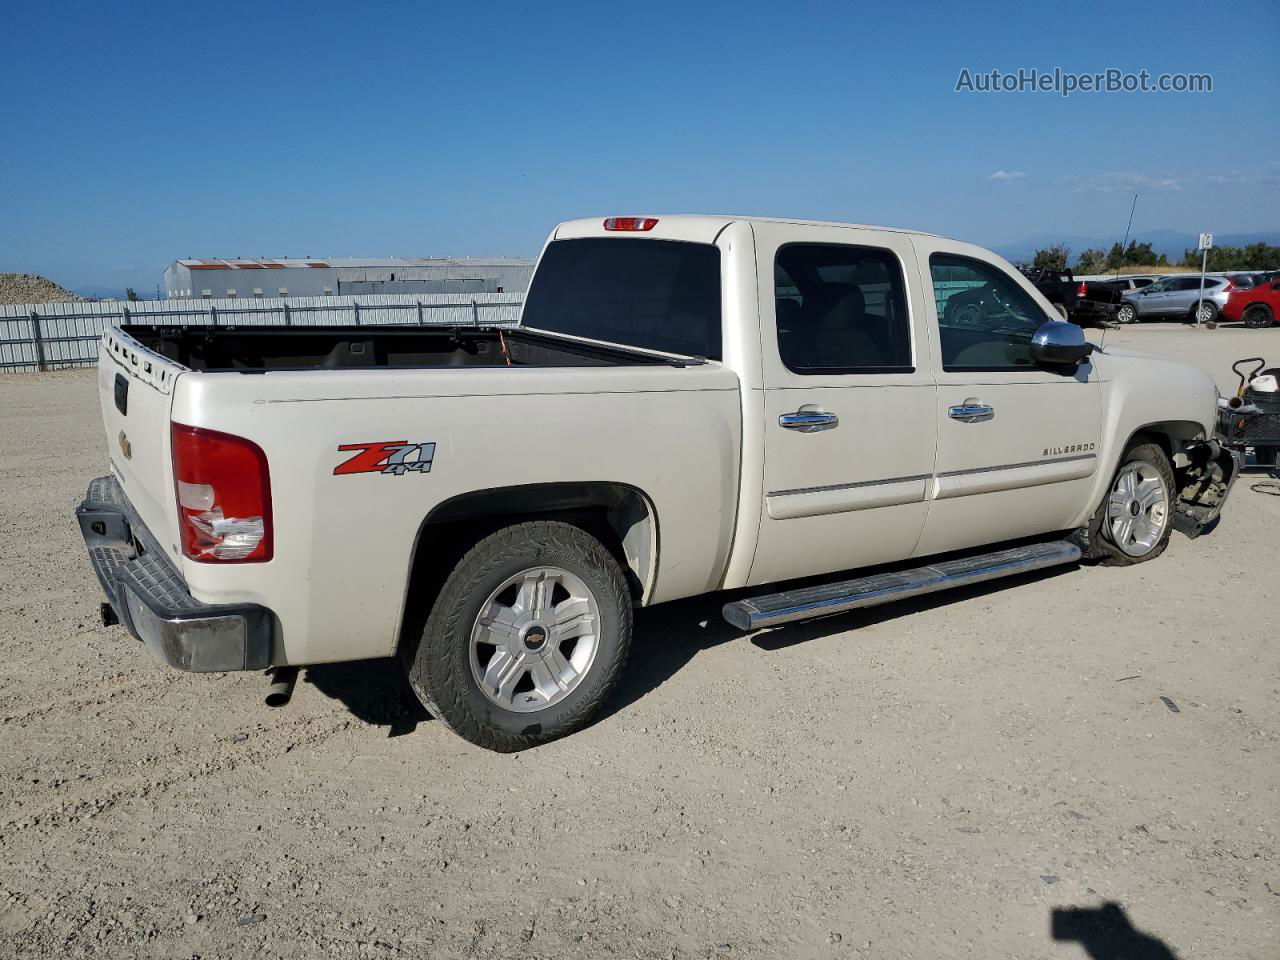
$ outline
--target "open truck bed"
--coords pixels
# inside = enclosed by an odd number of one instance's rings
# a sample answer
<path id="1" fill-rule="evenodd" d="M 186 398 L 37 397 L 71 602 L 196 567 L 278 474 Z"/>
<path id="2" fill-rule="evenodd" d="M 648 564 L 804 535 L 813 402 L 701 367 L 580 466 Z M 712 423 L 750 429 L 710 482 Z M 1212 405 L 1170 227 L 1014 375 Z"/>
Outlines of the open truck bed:
<path id="1" fill-rule="evenodd" d="M 684 363 L 641 351 L 573 340 L 525 329 L 460 326 L 430 328 L 346 326 L 296 326 L 290 327 L 125 325 L 120 329 L 146 348 L 195 372 L 239 371 L 244 372 L 315 369 L 458 367 L 467 366 L 582 367 Z"/>

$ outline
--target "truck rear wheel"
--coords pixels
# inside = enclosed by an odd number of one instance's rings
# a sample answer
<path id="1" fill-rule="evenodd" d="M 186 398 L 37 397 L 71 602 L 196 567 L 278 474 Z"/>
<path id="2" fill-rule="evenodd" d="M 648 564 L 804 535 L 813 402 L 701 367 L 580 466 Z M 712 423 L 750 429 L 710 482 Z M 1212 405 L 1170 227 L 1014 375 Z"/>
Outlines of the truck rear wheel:
<path id="1" fill-rule="evenodd" d="M 1141 442 L 1130 446 L 1123 456 L 1101 504 L 1086 526 L 1076 533 L 1075 540 L 1081 547 L 1085 559 L 1113 566 L 1131 565 L 1154 559 L 1164 551 L 1170 538 L 1176 489 L 1172 467 L 1163 449 L 1155 443 Z"/>
<path id="2" fill-rule="evenodd" d="M 580 528 L 561 522 L 540 521 L 509 526 L 487 537 L 470 549 L 449 574 L 435 601 L 418 645 L 404 654 L 410 683 L 425 707 L 454 732 L 473 743 L 495 751 L 511 752 L 546 742 L 583 728 L 613 689 L 628 655 L 632 623 L 631 599 L 619 563 L 601 542 Z"/>

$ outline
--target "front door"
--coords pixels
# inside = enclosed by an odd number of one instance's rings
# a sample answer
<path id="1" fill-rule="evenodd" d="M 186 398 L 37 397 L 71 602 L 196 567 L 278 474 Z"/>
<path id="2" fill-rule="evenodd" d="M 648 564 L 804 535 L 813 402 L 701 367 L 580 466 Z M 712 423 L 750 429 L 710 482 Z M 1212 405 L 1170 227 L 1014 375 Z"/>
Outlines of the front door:
<path id="1" fill-rule="evenodd" d="M 765 485 L 759 539 L 748 581 L 754 584 L 909 558 L 923 529 L 936 440 L 936 392 L 924 330 L 924 299 L 910 242 L 902 234 L 853 228 L 807 226 L 797 243 L 797 225 L 754 223 L 757 247 L 763 371 Z"/>
<path id="2" fill-rule="evenodd" d="M 1166 279 L 1150 285 L 1141 291 L 1133 300 L 1140 315 L 1147 317 L 1158 317 L 1167 311 L 1167 301 L 1171 294 L 1172 287 L 1175 282 L 1171 279 Z"/>
<path id="3" fill-rule="evenodd" d="M 943 240 L 916 239 L 921 268 L 932 281 L 931 332 L 937 358 L 938 406 L 938 443 L 933 501 L 917 552 L 921 556 L 1065 529 L 1085 506 L 1097 468 L 1101 423 L 1101 390 L 1092 366 L 1086 363 L 1069 372 L 1041 368 L 1030 360 L 1030 338 L 1043 322 L 1059 319 L 1045 310 L 1029 284 L 981 256 L 977 249 Z"/>

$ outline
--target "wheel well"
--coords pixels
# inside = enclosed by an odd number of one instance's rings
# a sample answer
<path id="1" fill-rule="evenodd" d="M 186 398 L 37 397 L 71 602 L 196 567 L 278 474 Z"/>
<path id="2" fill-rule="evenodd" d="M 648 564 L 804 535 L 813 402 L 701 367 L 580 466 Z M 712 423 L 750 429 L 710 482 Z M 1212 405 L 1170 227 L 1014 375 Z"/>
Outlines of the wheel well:
<path id="1" fill-rule="evenodd" d="M 435 596 L 459 558 L 478 541 L 501 528 L 528 520 L 558 520 L 576 525 L 599 539 L 616 556 L 636 604 L 644 603 L 652 593 L 657 568 L 658 530 L 656 512 L 647 496 L 637 488 L 616 482 L 523 484 L 465 493 L 440 503 L 423 519 L 414 542 L 400 636 L 414 636 L 422 628 Z"/>
<path id="2" fill-rule="evenodd" d="M 1192 421 L 1170 421 L 1145 425 L 1133 433 L 1125 445 L 1125 450 L 1137 443 L 1150 442 L 1160 446 L 1177 469 L 1176 458 L 1189 443 L 1204 436 L 1204 426 Z"/>

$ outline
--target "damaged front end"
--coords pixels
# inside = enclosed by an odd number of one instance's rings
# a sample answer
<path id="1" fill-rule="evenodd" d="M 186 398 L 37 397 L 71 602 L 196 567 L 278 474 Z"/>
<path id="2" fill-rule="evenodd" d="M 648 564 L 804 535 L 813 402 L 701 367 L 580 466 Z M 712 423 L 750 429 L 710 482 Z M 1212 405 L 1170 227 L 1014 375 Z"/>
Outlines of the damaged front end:
<path id="1" fill-rule="evenodd" d="M 1174 458 L 1176 484 L 1178 492 L 1174 508 L 1173 526 L 1191 539 L 1211 529 L 1218 517 L 1243 466 L 1243 458 L 1239 452 L 1223 446 L 1215 439 L 1194 441 Z"/>

